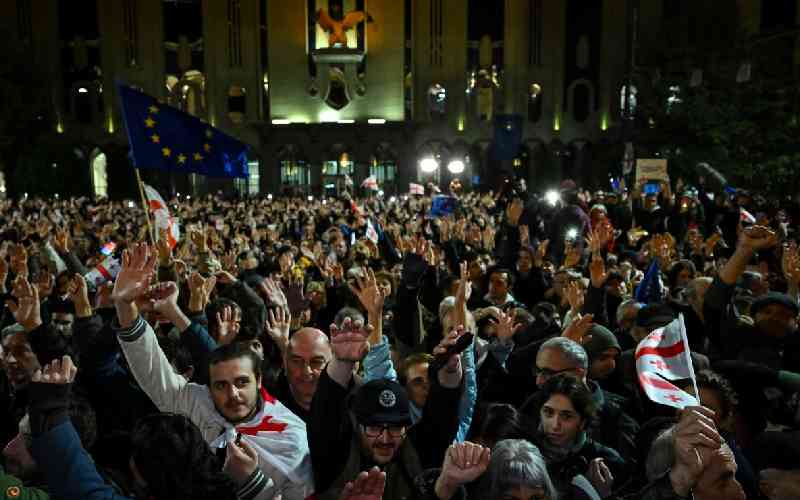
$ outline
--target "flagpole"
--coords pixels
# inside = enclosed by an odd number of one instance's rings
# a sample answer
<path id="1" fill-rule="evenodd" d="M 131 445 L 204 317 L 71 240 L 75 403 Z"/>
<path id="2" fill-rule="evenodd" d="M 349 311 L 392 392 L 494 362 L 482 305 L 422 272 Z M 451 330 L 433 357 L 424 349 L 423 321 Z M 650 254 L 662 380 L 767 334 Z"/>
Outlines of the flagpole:
<path id="1" fill-rule="evenodd" d="M 693 365 L 690 350 L 683 314 L 681 313 L 679 316 L 680 329 L 682 337 L 682 340 L 685 346 L 685 351 L 684 353 L 687 359 L 689 371 L 694 391 L 698 404 L 702 405 Z"/>
<path id="2" fill-rule="evenodd" d="M 155 244 L 156 239 L 153 230 L 150 220 L 149 213 L 149 205 L 146 198 L 140 174 L 139 169 L 134 167 L 134 169 L 144 210 L 149 238 L 150 238 L 151 244 Z"/>

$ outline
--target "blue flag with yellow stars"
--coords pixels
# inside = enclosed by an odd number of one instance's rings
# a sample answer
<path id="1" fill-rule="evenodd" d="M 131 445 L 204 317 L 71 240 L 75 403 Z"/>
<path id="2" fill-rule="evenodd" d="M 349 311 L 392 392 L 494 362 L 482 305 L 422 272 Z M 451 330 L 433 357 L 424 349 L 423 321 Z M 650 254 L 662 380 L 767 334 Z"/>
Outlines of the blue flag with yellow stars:
<path id="1" fill-rule="evenodd" d="M 117 87 L 120 95 L 124 119 L 132 152 L 133 162 L 136 168 L 169 170 L 190 173 L 195 173 L 212 177 L 248 177 L 247 145 L 213 127 L 197 118 L 168 105 L 160 103 L 154 98 L 142 92 L 117 82 Z"/>

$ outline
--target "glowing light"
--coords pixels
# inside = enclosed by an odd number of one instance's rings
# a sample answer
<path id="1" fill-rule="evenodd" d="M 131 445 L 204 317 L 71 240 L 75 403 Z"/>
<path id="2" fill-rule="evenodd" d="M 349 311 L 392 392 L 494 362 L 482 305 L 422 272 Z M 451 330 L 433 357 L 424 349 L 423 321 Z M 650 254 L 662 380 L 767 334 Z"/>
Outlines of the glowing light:
<path id="1" fill-rule="evenodd" d="M 273 198 L 273 196 L 270 192 L 267 197 L 268 200 L 272 200 Z"/>
<path id="2" fill-rule="evenodd" d="M 602 114 L 601 123 L 601 130 L 605 132 L 608 128 L 608 117 L 607 113 Z"/>
<path id="3" fill-rule="evenodd" d="M 449 162 L 447 168 L 451 173 L 455 174 L 459 174 L 463 172 L 465 168 L 464 162 L 460 159 L 456 159 Z"/>
<path id="4" fill-rule="evenodd" d="M 396 198 L 397 197 L 393 196 L 391 198 L 390 196 L 389 202 L 392 204 L 396 202 Z"/>
<path id="5" fill-rule="evenodd" d="M 559 192 L 555 190 L 548 190 L 545 194 L 545 198 L 546 202 L 552 206 L 553 206 L 557 205 L 561 198 Z"/>
<path id="6" fill-rule="evenodd" d="M 109 115 L 108 124 L 108 132 L 109 134 L 113 134 L 115 130 L 114 123 L 113 115 Z"/>
<path id="7" fill-rule="evenodd" d="M 319 114 L 319 121 L 323 123 L 327 123 L 336 122 L 339 120 L 339 114 L 334 111 L 324 111 Z"/>
<path id="8" fill-rule="evenodd" d="M 384 192 L 383 190 L 379 190 L 377 194 L 377 196 L 382 198 L 384 196 Z"/>
<path id="9" fill-rule="evenodd" d="M 292 123 L 290 120 L 286 119 L 273 119 L 272 122 L 273 125 L 288 125 Z"/>
<path id="10" fill-rule="evenodd" d="M 368 124 L 384 124 L 386 123 L 386 119 L 380 118 L 371 118 L 369 119 L 368 120 Z"/>
<path id="11" fill-rule="evenodd" d="M 439 164 L 437 160 L 432 157 L 427 157 L 420 160 L 419 163 L 420 169 L 425 173 L 433 173 L 439 168 Z"/>
<path id="12" fill-rule="evenodd" d="M 457 128 L 459 132 L 463 132 L 465 127 L 465 121 L 463 116 L 461 117 L 459 117 Z"/>
<path id="13" fill-rule="evenodd" d="M 307 199 L 309 202 L 313 201 L 314 197 L 311 195 L 310 194 L 307 198 Z"/>
<path id="14" fill-rule="evenodd" d="M 553 127 L 556 132 L 560 131 L 560 115 L 557 113 L 556 113 L 554 118 L 554 122 Z"/>
<path id="15" fill-rule="evenodd" d="M 577 238 L 578 232 L 577 228 L 572 227 L 574 228 L 569 228 L 566 233 L 566 239 L 570 240 L 574 240 Z"/>
<path id="16" fill-rule="evenodd" d="M 355 123 L 355 120 L 349 119 L 340 119 L 342 120 L 337 120 L 337 123 L 340 124 L 351 124 Z"/>
<path id="17" fill-rule="evenodd" d="M 62 123 L 59 118 L 59 120 L 57 123 L 56 129 L 57 133 L 62 134 L 64 133 L 64 128 Z"/>
<path id="18" fill-rule="evenodd" d="M 79 87 L 77 91 L 82 94 L 88 93 L 88 89 L 84 87 Z"/>

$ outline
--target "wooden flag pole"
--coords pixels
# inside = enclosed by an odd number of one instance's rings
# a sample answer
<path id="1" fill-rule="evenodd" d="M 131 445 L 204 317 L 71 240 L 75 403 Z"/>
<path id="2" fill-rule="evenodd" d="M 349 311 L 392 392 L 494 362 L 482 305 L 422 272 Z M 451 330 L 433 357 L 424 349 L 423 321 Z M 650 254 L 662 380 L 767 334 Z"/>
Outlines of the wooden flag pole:
<path id="1" fill-rule="evenodd" d="M 144 208 L 145 214 L 148 233 L 150 238 L 151 244 L 155 244 L 156 240 L 152 225 L 151 224 L 149 210 L 149 204 L 146 197 L 144 190 L 143 183 L 141 179 L 140 173 L 138 168 L 134 168 L 137 181 L 139 188 L 142 203 Z"/>

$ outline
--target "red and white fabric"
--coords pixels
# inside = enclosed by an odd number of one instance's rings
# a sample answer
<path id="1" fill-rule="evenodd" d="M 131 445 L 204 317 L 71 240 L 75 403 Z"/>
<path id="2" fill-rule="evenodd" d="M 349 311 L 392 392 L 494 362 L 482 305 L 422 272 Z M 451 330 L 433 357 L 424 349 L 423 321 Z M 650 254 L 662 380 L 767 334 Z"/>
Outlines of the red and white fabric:
<path id="1" fill-rule="evenodd" d="M 88 283 L 92 283 L 97 287 L 98 287 L 109 281 L 113 281 L 120 271 L 121 267 L 120 261 L 113 256 L 108 256 L 99 264 L 93 269 L 87 273 L 84 277 Z"/>
<path id="2" fill-rule="evenodd" d="M 170 213 L 167 205 L 157 191 L 151 186 L 144 184 L 144 189 L 148 204 L 149 211 L 153 214 L 156 231 L 155 239 L 159 238 L 161 230 L 166 230 L 167 239 L 171 248 L 175 247 L 180 238 L 180 233 L 178 221 Z"/>
<path id="3" fill-rule="evenodd" d="M 364 180 L 361 185 L 364 188 L 372 190 L 378 190 L 378 183 L 376 177 L 373 175 L 371 175 L 365 179 Z"/>
<path id="4" fill-rule="evenodd" d="M 409 186 L 409 193 L 413 195 L 424 195 L 425 191 L 424 186 L 414 183 L 410 183 Z"/>
<path id="5" fill-rule="evenodd" d="M 637 374 L 641 387 L 652 401 L 681 409 L 687 406 L 695 406 L 699 404 L 698 399 L 677 387 L 669 381 L 682 380 L 691 380 L 695 386 L 695 378 L 682 315 L 669 324 L 652 332 L 640 342 L 636 349 L 635 354 Z"/>

